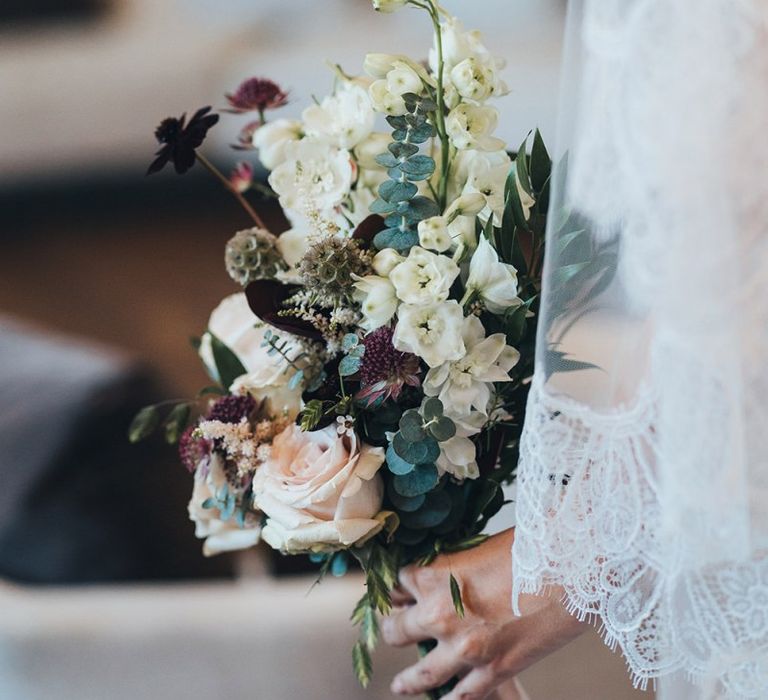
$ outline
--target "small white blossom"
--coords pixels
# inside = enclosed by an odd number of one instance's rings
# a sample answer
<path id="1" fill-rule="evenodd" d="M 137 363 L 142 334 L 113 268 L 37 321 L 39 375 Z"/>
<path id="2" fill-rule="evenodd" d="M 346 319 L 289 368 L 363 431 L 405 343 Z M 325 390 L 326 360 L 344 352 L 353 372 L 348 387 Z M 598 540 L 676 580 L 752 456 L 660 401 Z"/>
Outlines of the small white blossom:
<path id="1" fill-rule="evenodd" d="M 400 350 L 413 353 L 420 357 L 431 367 L 436 367 L 447 361 L 459 359 L 465 353 L 465 348 L 461 333 L 463 317 L 462 308 L 455 300 L 432 304 L 402 304 L 398 311 L 398 321 L 393 337 L 393 345 Z"/>
<path id="2" fill-rule="evenodd" d="M 476 459 L 476 445 L 470 438 L 480 432 L 487 422 L 487 417 L 481 413 L 476 411 L 464 416 L 457 416 L 446 413 L 454 422 L 456 429 L 456 435 L 448 440 L 440 443 L 440 455 L 436 461 L 436 465 L 440 471 L 451 474 L 456 479 L 475 479 L 480 475 Z"/>
<path id="3" fill-rule="evenodd" d="M 437 396 L 445 406 L 449 406 L 451 411 L 466 416 L 473 410 L 486 414 L 492 394 L 493 383 L 510 381 L 509 372 L 519 360 L 520 356 L 518 351 L 507 345 L 505 335 L 500 333 L 485 337 L 485 330 L 480 320 L 475 316 L 468 316 L 463 320 L 462 337 L 467 352 L 460 358 L 429 370 L 424 382 L 424 391 L 427 396 Z"/>
<path id="4" fill-rule="evenodd" d="M 477 216 L 486 207 L 487 203 L 486 197 L 479 192 L 475 192 L 462 195 L 452 202 L 446 211 L 445 216 L 450 220 L 460 216 L 471 217 Z"/>
<path id="5" fill-rule="evenodd" d="M 513 266 L 500 262 L 497 254 L 487 239 L 483 235 L 471 259 L 468 279 L 465 284 L 465 294 L 461 304 L 467 303 L 471 298 L 478 298 L 483 301 L 487 309 L 493 313 L 501 314 L 511 307 L 519 306 L 522 302 L 517 296 L 518 283 L 516 270 Z"/>
<path id="6" fill-rule="evenodd" d="M 258 149 L 259 159 L 264 167 L 268 170 L 273 170 L 286 160 L 286 147 L 302 138 L 302 125 L 299 120 L 277 119 L 258 128 L 254 133 L 252 139 L 253 145 Z"/>
<path id="7" fill-rule="evenodd" d="M 354 419 L 349 415 L 344 416 L 338 416 L 336 420 L 337 424 L 336 430 L 338 435 L 343 436 L 345 435 L 351 438 L 355 436 L 354 423 Z"/>
<path id="8" fill-rule="evenodd" d="M 338 148 L 351 149 L 368 137 L 373 129 L 375 116 L 367 90 L 354 84 L 345 82 L 334 95 L 325 97 L 321 103 L 312 105 L 304 110 L 303 117 L 306 134 L 327 141 Z"/>
<path id="9" fill-rule="evenodd" d="M 481 220 L 486 221 L 493 215 L 495 225 L 500 226 L 505 204 L 505 189 L 507 177 L 511 166 L 511 161 L 505 153 L 502 158 L 498 153 L 483 154 L 469 151 L 476 154 L 471 160 L 467 170 L 467 178 L 464 188 L 464 194 L 480 194 L 485 197 L 486 207 L 479 214 Z"/>
<path id="10" fill-rule="evenodd" d="M 407 111 L 404 99 L 398 94 L 390 93 L 386 78 L 374 81 L 369 89 L 369 95 L 374 108 L 378 112 L 386 114 L 390 116 L 403 116 Z"/>
<path id="11" fill-rule="evenodd" d="M 387 278 L 374 275 L 369 275 L 364 277 L 355 277 L 354 290 L 354 298 L 361 306 L 361 311 L 363 315 L 362 328 L 370 332 L 388 323 L 395 314 L 399 303 L 394 286 Z"/>
<path id="12" fill-rule="evenodd" d="M 494 93 L 494 75 L 487 63 L 481 61 L 473 55 L 458 63 L 450 72 L 451 79 L 459 95 L 464 98 L 482 102 Z"/>
<path id="13" fill-rule="evenodd" d="M 458 266 L 448 257 L 430 252 L 418 246 L 413 246 L 410 251 L 408 257 L 391 271 L 389 277 L 396 290 L 399 299 L 408 304 L 431 304 L 444 301 L 448 298 L 451 286 L 460 273 Z"/>
<path id="14" fill-rule="evenodd" d="M 376 254 L 373 260 L 373 267 L 377 274 L 386 278 L 394 268 L 406 259 L 393 249 L 389 248 L 385 248 Z"/>
<path id="15" fill-rule="evenodd" d="M 445 252 L 451 248 L 453 242 L 450 234 L 448 230 L 448 218 L 445 216 L 435 216 L 419 222 L 418 229 L 420 245 L 424 248 L 440 252 Z"/>
<path id="16" fill-rule="evenodd" d="M 420 75 L 407 63 L 402 61 L 395 61 L 391 70 L 387 73 L 386 78 L 388 91 L 393 95 L 397 95 L 401 96 L 408 93 L 420 94 L 424 88 Z"/>
<path id="17" fill-rule="evenodd" d="M 504 142 L 492 135 L 498 125 L 498 112 L 494 107 L 486 106 L 476 106 L 465 103 L 461 103 L 450 112 L 446 120 L 446 129 L 454 146 L 459 150 L 468 149 L 475 149 L 485 151 L 494 151 L 504 147 Z"/>
<path id="18" fill-rule="evenodd" d="M 373 8 L 377 11 L 385 13 L 392 13 L 402 8 L 407 4 L 407 0 L 373 0 Z"/>

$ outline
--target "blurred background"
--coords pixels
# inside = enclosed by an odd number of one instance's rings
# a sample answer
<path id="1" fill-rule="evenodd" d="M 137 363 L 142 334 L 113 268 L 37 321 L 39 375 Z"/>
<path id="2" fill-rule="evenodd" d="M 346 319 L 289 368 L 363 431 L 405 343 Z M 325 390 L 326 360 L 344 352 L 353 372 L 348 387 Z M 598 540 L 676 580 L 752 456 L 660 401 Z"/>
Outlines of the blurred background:
<path id="1" fill-rule="evenodd" d="M 134 410 L 159 398 L 192 396 L 207 380 L 187 339 L 204 331 L 211 308 L 234 289 L 222 265 L 223 246 L 234 231 L 248 224 L 227 193 L 197 168 L 181 179 L 167 171 L 149 180 L 143 175 L 157 147 L 152 132 L 161 119 L 209 104 L 222 108 L 224 95 L 248 76 L 268 76 L 290 91 L 292 100 L 279 116 L 293 117 L 333 83 L 326 59 L 356 74 L 367 50 L 425 57 L 431 39 L 424 17 L 411 12 L 376 16 L 367 0 L 2 0 L 0 7 L 0 340 L 0 700 L 162 698 L 383 698 L 392 672 L 412 655 L 384 652 L 373 689 L 365 696 L 356 689 L 347 658 L 354 634 L 346 620 L 361 588 L 357 579 L 328 583 L 306 596 L 311 580 L 265 554 L 204 560 L 185 511 L 191 484 L 172 450 L 159 443 L 131 446 L 124 436 Z M 553 141 L 565 0 L 446 0 L 445 5 L 483 33 L 490 50 L 509 59 L 505 77 L 513 92 L 502 103 L 500 134 L 514 149 L 536 125 Z M 534 669 L 524 679 L 534 699 L 634 697 L 618 660 L 592 636 Z M 227 172 L 239 157 L 229 147 L 247 118 L 225 115 L 204 148 L 211 159 Z M 284 225 L 279 212 L 267 205 L 264 214 L 277 232 Z"/>

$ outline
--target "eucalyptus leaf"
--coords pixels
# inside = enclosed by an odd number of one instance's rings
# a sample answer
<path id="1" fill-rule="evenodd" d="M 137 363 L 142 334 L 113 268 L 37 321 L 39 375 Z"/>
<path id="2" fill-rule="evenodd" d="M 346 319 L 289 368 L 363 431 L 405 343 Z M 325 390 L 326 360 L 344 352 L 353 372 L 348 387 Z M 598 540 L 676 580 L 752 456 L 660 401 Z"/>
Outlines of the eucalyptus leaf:
<path id="1" fill-rule="evenodd" d="M 379 190 L 379 196 L 388 203 L 394 204 L 412 199 L 418 191 L 418 187 L 414 184 L 410 182 L 402 182 L 398 180 L 387 180 L 380 185 Z"/>
<path id="2" fill-rule="evenodd" d="M 392 168 L 396 167 L 401 163 L 400 159 L 396 157 L 391 153 L 386 153 L 380 154 L 375 157 L 375 161 L 380 165 L 386 168 Z"/>
<path id="3" fill-rule="evenodd" d="M 415 466 L 398 455 L 391 443 L 386 450 L 386 461 L 389 471 L 396 475 L 404 475 L 409 473 L 414 470 Z"/>
<path id="4" fill-rule="evenodd" d="M 340 375 L 343 377 L 351 376 L 355 374 L 359 371 L 361 364 L 361 359 L 350 355 L 349 355 L 342 358 L 340 362 L 338 370 Z"/>
<path id="5" fill-rule="evenodd" d="M 410 409 L 403 414 L 399 422 L 400 432 L 405 440 L 410 443 L 422 441 L 425 436 L 422 417 L 417 409 Z"/>
<path id="6" fill-rule="evenodd" d="M 437 469 L 434 464 L 418 464 L 413 471 L 408 474 L 400 476 L 395 476 L 393 480 L 393 487 L 401 496 L 412 497 L 428 493 L 438 484 L 438 474 Z"/>
<path id="7" fill-rule="evenodd" d="M 444 409 L 442 401 L 435 397 L 431 397 L 425 400 L 422 410 L 424 417 L 428 422 L 443 415 Z"/>
<path id="8" fill-rule="evenodd" d="M 426 498 L 426 494 L 420 494 L 413 497 L 408 497 L 400 495 L 395 489 L 390 481 L 387 488 L 387 492 L 389 499 L 397 510 L 401 512 L 413 512 L 417 510 L 423 505 Z"/>
<path id="9" fill-rule="evenodd" d="M 424 503 L 417 511 L 408 513 L 401 513 L 401 519 L 403 526 L 416 530 L 421 529 L 429 529 L 437 526 L 445 520 L 450 513 L 452 505 L 451 498 L 443 491 L 433 491 L 426 494 Z"/>
<path id="10" fill-rule="evenodd" d="M 410 229 L 402 231 L 398 228 L 388 228 L 376 235 L 374 239 L 374 244 L 377 249 L 392 248 L 400 252 L 406 252 L 413 246 L 418 244 L 419 240 L 418 233 Z"/>
<path id="11" fill-rule="evenodd" d="M 395 210 L 395 205 L 385 200 L 380 198 L 371 203 L 369 207 L 369 212 L 376 214 L 389 214 Z"/>
<path id="12" fill-rule="evenodd" d="M 429 176 L 434 173 L 436 165 L 434 159 L 425 155 L 413 155 L 400 164 L 400 170 L 408 175 L 416 174 Z"/>
<path id="13" fill-rule="evenodd" d="M 443 442 L 448 440 L 455 436 L 456 432 L 456 427 L 454 422 L 449 418 L 445 416 L 441 416 L 434 421 L 428 428 L 430 435 L 439 442 Z"/>
<path id="14" fill-rule="evenodd" d="M 360 339 L 358 335 L 353 333 L 345 334 L 342 340 L 342 350 L 347 353 L 360 344 Z"/>
<path id="15" fill-rule="evenodd" d="M 409 143 L 393 142 L 388 145 L 388 149 L 392 155 L 398 158 L 406 158 L 419 152 L 419 148 L 417 145 Z"/>

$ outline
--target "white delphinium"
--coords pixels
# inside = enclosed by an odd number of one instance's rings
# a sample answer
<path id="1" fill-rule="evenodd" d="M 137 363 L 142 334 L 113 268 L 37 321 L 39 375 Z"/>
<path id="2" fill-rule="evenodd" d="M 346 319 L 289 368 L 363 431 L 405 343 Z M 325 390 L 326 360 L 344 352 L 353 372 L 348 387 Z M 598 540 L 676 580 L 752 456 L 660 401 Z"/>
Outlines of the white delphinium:
<path id="1" fill-rule="evenodd" d="M 375 275 L 369 275 L 362 277 L 355 277 L 354 290 L 354 298 L 361 306 L 361 311 L 363 319 L 360 325 L 365 330 L 369 332 L 388 323 L 396 313 L 399 303 L 394 286 L 386 277 Z"/>
<path id="2" fill-rule="evenodd" d="M 411 248 L 407 258 L 390 272 L 389 277 L 396 290 L 399 299 L 408 304 L 432 304 L 447 300 L 451 286 L 460 273 L 458 266 L 448 257 L 430 252 L 417 246 Z"/>
<path id="3" fill-rule="evenodd" d="M 486 207 L 478 213 L 481 221 L 486 222 L 490 216 L 494 216 L 494 225 L 500 226 L 504 211 L 506 182 L 511 166 L 511 160 L 506 153 L 499 151 L 486 154 L 475 151 L 467 151 L 468 156 L 461 165 L 464 171 L 466 179 L 463 190 L 463 195 L 480 194 L 485 198 Z"/>
<path id="4" fill-rule="evenodd" d="M 430 367 L 436 367 L 447 361 L 459 359 L 465 352 L 465 348 L 461 333 L 463 317 L 462 308 L 455 300 L 431 304 L 401 304 L 398 310 L 398 321 L 393 337 L 393 344 L 396 349 L 415 354 L 425 361 Z"/>
<path id="5" fill-rule="evenodd" d="M 513 266 L 499 261 L 497 253 L 486 238 L 483 235 L 471 258 L 468 278 L 465 284 L 465 294 L 462 300 L 463 305 L 474 299 L 480 299 L 491 313 L 503 314 L 509 308 L 518 306 L 522 303 L 517 294 L 518 285 L 517 272 Z"/>
<path id="6" fill-rule="evenodd" d="M 446 120 L 446 130 L 454 146 L 459 150 L 468 149 L 473 149 L 485 151 L 495 151 L 504 147 L 504 141 L 492 135 L 498 125 L 498 111 L 492 106 L 477 106 L 466 103 L 461 103 L 450 112 Z"/>
<path id="7" fill-rule="evenodd" d="M 376 79 L 369 88 L 369 96 L 375 110 L 391 116 L 400 116 L 406 114 L 407 110 L 402 96 L 407 93 L 421 94 L 424 90 L 424 83 L 434 85 L 434 81 L 421 66 L 405 56 L 385 54 L 367 54 L 364 64 L 364 68 L 367 73 Z"/>
<path id="8" fill-rule="evenodd" d="M 385 248 L 377 253 L 374 257 L 372 264 L 375 272 L 381 276 L 388 276 L 395 267 L 403 262 L 405 258 L 392 248 Z"/>
<path id="9" fill-rule="evenodd" d="M 510 381 L 509 372 L 519 361 L 520 355 L 517 350 L 506 344 L 505 334 L 499 333 L 486 337 L 484 326 L 477 316 L 471 315 L 464 319 L 462 330 L 462 338 L 467 352 L 460 358 L 429 370 L 424 381 L 424 391 L 427 396 L 437 396 L 445 406 L 449 406 L 451 412 L 461 415 L 469 414 L 473 409 L 486 414 L 492 394 L 493 383 Z"/>
<path id="10" fill-rule="evenodd" d="M 307 135 L 324 140 L 341 149 L 351 149 L 366 139 L 373 130 L 375 116 L 367 90 L 350 82 L 344 82 L 334 95 L 325 97 L 319 105 L 315 104 L 305 109 L 303 113 L 304 129 Z"/>
<path id="11" fill-rule="evenodd" d="M 453 421 L 456 428 L 456 434 L 448 440 L 440 443 L 440 455 L 435 464 L 441 472 L 447 473 L 458 479 L 475 479 L 480 475 L 477 463 L 476 444 L 469 438 L 480 433 L 487 422 L 487 415 L 474 411 L 464 416 L 451 415 L 446 413 Z"/>
<path id="12" fill-rule="evenodd" d="M 269 175 L 269 184 L 278 195 L 283 209 L 302 211 L 310 203 L 319 211 L 328 211 L 339 205 L 348 194 L 352 185 L 354 172 L 349 152 L 343 149 L 339 149 L 329 144 L 308 139 L 304 139 L 287 145 L 285 151 L 285 161 Z"/>
<path id="13" fill-rule="evenodd" d="M 252 143 L 258 150 L 259 160 L 267 170 L 274 170 L 286 160 L 286 149 L 288 145 L 301 139 L 303 135 L 303 125 L 299 120 L 277 119 L 258 128 L 253 134 Z"/>
<path id="14" fill-rule="evenodd" d="M 405 102 L 401 95 L 391 93 L 388 88 L 387 81 L 383 79 L 374 82 L 369 89 L 369 93 L 371 101 L 376 111 L 391 116 L 401 116 L 407 113 Z"/>
<path id="15" fill-rule="evenodd" d="M 440 252 L 448 251 L 452 246 L 453 242 L 448 229 L 448 218 L 445 216 L 435 216 L 421 221 L 418 225 L 419 242 L 423 248 Z"/>

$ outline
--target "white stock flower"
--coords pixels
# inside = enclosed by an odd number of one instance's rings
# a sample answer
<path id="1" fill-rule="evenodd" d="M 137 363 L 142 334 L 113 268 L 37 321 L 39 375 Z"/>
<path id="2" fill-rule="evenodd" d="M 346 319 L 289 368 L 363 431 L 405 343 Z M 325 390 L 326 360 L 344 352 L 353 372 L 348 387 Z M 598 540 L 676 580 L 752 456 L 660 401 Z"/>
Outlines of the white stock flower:
<path id="1" fill-rule="evenodd" d="M 491 398 L 493 383 L 511 381 L 508 373 L 520 359 L 519 352 L 506 344 L 505 334 L 499 333 L 486 337 L 482 322 L 473 314 L 464 319 L 462 337 L 467 352 L 460 358 L 429 370 L 424 381 L 424 391 L 427 396 L 437 396 L 445 406 L 449 406 L 452 413 L 467 415 L 474 409 L 485 415 Z"/>
<path id="2" fill-rule="evenodd" d="M 386 79 L 380 79 L 373 82 L 369 89 L 369 95 L 374 108 L 378 112 L 386 114 L 390 116 L 403 116 L 407 111 L 404 99 L 398 94 L 391 93 Z"/>
<path id="3" fill-rule="evenodd" d="M 448 220 L 447 216 L 436 216 L 423 220 L 418 224 L 419 243 L 424 248 L 440 252 L 444 252 L 450 249 L 453 243 L 448 228 Z"/>
<path id="4" fill-rule="evenodd" d="M 287 145 L 285 151 L 286 160 L 269 175 L 269 184 L 278 195 L 282 208 L 300 211 L 310 205 L 321 211 L 332 209 L 342 202 L 350 191 L 353 179 L 353 168 L 348 151 L 336 148 L 329 144 L 306 139 Z"/>
<path id="5" fill-rule="evenodd" d="M 263 166 L 268 170 L 273 170 L 286 160 L 285 151 L 288 144 L 298 141 L 302 136 L 302 125 L 299 120 L 277 119 L 258 128 L 252 138 L 253 145 L 258 149 L 259 159 Z"/>
<path id="6" fill-rule="evenodd" d="M 376 254 L 373 260 L 373 267 L 377 274 L 382 276 L 387 277 L 394 268 L 406 259 L 393 249 L 389 248 L 385 248 Z"/>
<path id="7" fill-rule="evenodd" d="M 256 545 L 260 542 L 261 529 L 258 522 L 248 518 L 242 528 L 232 519 L 226 521 L 220 520 L 221 512 L 216 508 L 203 508 L 203 503 L 208 499 L 213 497 L 228 484 L 224 471 L 224 461 L 220 454 L 214 453 L 199 464 L 195 472 L 193 492 L 188 507 L 189 518 L 195 523 L 195 537 L 204 540 L 203 549 L 204 556 L 209 557 L 224 552 L 243 550 Z"/>
<path id="8" fill-rule="evenodd" d="M 407 0 L 373 0 L 373 8 L 377 11 L 385 13 L 392 13 L 402 8 L 407 4 Z"/>
<path id="9" fill-rule="evenodd" d="M 387 278 L 374 275 L 370 275 L 363 277 L 355 277 L 354 290 L 354 299 L 360 303 L 363 316 L 362 327 L 369 332 L 388 323 L 397 311 L 398 301 L 394 286 Z"/>
<path id="10" fill-rule="evenodd" d="M 480 61 L 477 57 L 471 56 L 462 61 L 453 68 L 450 73 L 451 80 L 459 95 L 464 98 L 476 101 L 482 101 L 494 94 L 494 83 L 495 77 L 487 63 Z"/>
<path id="11" fill-rule="evenodd" d="M 504 141 L 491 135 L 498 124 L 498 111 L 492 106 L 476 106 L 465 103 L 461 103 L 450 112 L 446 120 L 446 129 L 454 146 L 459 150 L 468 149 L 474 149 L 486 151 L 495 151 L 505 146 Z"/>
<path id="12" fill-rule="evenodd" d="M 254 505 L 269 517 L 262 531 L 262 538 L 274 548 L 287 553 L 336 551 L 364 542 L 382 529 L 383 521 L 377 518 L 382 504 L 384 487 L 379 472 L 385 458 L 383 449 L 363 444 L 356 435 L 339 435 L 334 424 L 313 432 L 305 432 L 293 423 L 274 438 L 269 458 L 256 471 L 253 483 Z"/>
<path id="13" fill-rule="evenodd" d="M 398 298 L 408 304 L 432 304 L 447 300 L 451 286 L 460 273 L 458 266 L 448 257 L 430 252 L 415 245 L 411 249 L 407 258 L 390 272 L 389 278 L 396 290 Z"/>
<path id="14" fill-rule="evenodd" d="M 466 351 L 461 334 L 463 315 L 462 307 L 454 300 L 433 304 L 401 304 L 398 311 L 398 321 L 393 337 L 393 346 L 399 350 L 415 354 L 421 358 L 431 367 L 436 367 L 447 361 L 459 359 Z"/>
<path id="15" fill-rule="evenodd" d="M 511 265 L 499 261 L 497 254 L 485 236 L 481 236 L 481 240 L 471 259 L 468 279 L 465 284 L 465 294 L 461 304 L 465 303 L 471 298 L 480 298 L 491 313 L 501 314 L 511 307 L 519 306 L 522 302 L 517 295 L 518 282 L 516 269 Z"/>
<path id="16" fill-rule="evenodd" d="M 304 110 L 303 117 L 306 134 L 325 140 L 342 149 L 351 149 L 368 137 L 373 129 L 375 116 L 367 90 L 354 84 L 345 82 L 339 88 L 335 94 L 324 98 L 321 104 L 314 104 Z"/>

